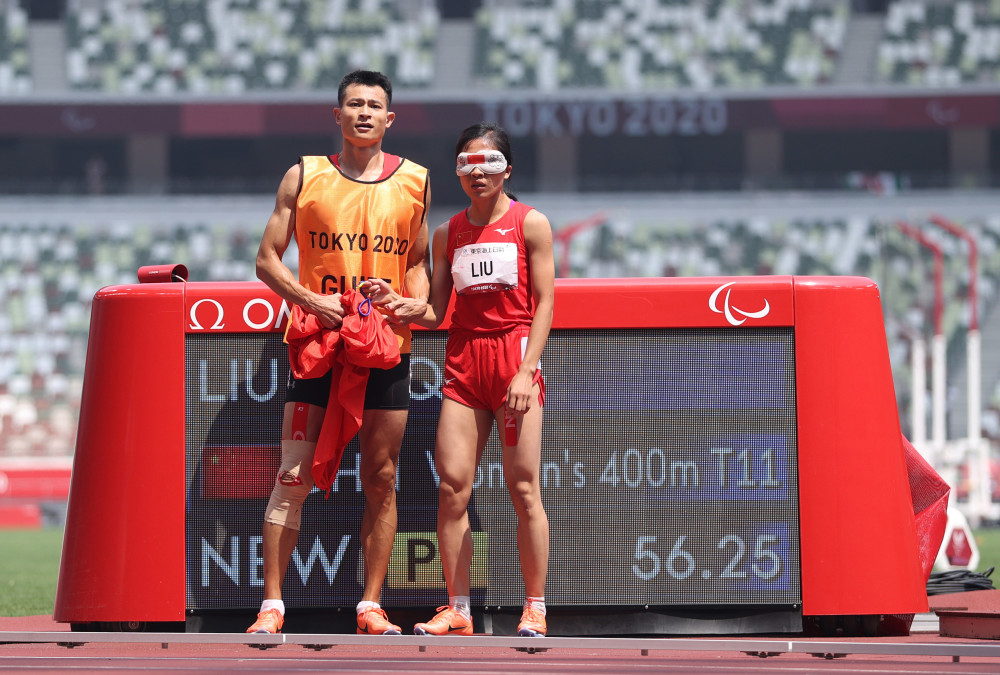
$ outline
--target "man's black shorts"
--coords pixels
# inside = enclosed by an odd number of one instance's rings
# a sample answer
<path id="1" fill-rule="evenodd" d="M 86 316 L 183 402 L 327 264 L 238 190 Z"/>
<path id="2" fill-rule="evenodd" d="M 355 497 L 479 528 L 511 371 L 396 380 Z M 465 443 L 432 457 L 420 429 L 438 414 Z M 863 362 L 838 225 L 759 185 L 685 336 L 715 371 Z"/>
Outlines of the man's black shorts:
<path id="1" fill-rule="evenodd" d="M 365 396 L 364 409 L 405 410 L 409 408 L 410 394 L 410 354 L 401 354 L 401 362 L 390 369 L 370 369 Z M 322 377 L 309 379 L 296 379 L 290 371 L 286 392 L 286 402 L 292 401 L 305 403 L 325 408 L 328 403 L 332 381 L 332 374 L 328 373 Z"/>

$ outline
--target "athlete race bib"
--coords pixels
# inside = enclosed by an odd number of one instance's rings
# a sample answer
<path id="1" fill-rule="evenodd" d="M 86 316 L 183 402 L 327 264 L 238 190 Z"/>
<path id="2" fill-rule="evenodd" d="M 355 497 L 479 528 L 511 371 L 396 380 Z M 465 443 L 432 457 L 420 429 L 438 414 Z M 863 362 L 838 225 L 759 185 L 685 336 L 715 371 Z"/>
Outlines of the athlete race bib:
<path id="1" fill-rule="evenodd" d="M 455 289 L 458 294 L 491 292 L 508 290 L 518 287 L 518 253 L 517 244 L 512 242 L 496 242 L 490 243 L 472 244 L 458 248 L 454 252 L 451 270 Z"/>

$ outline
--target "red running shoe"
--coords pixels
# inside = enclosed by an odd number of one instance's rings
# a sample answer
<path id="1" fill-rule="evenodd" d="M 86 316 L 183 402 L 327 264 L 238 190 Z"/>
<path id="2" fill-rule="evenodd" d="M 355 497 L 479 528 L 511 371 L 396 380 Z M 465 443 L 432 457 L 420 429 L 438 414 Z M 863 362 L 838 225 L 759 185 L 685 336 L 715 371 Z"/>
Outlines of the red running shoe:
<path id="1" fill-rule="evenodd" d="M 276 609 L 272 608 L 258 613 L 256 622 L 247 629 L 245 633 L 262 633 L 275 634 L 280 633 L 283 625 L 283 615 Z"/>
<path id="2" fill-rule="evenodd" d="M 469 636 L 473 634 L 473 625 L 471 619 L 467 619 L 450 607 L 446 606 L 437 608 L 438 614 L 426 623 L 419 623 L 414 626 L 413 632 L 417 635 L 458 635 Z"/>
<path id="3" fill-rule="evenodd" d="M 357 615 L 357 634 L 382 635 L 400 635 L 401 631 L 400 627 L 389 622 L 385 611 L 381 608 L 370 607 Z"/>
<path id="4" fill-rule="evenodd" d="M 525 637 L 545 637 L 547 630 L 546 620 L 544 613 L 533 607 L 529 606 L 524 609 L 520 623 L 518 627 L 518 635 Z"/>

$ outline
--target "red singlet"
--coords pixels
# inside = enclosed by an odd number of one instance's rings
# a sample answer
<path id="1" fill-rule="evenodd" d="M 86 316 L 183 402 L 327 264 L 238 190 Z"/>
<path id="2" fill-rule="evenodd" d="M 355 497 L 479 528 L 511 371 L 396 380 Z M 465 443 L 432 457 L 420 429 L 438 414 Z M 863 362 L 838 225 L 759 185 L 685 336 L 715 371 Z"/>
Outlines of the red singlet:
<path id="1" fill-rule="evenodd" d="M 478 334 L 504 332 L 520 326 L 530 326 L 534 309 L 523 227 L 524 218 L 533 208 L 512 200 L 509 211 L 496 221 L 484 227 L 475 226 L 470 223 L 464 210 L 451 218 L 448 227 L 448 243 L 447 248 L 456 297 L 452 319 L 452 331 L 463 330 Z"/>

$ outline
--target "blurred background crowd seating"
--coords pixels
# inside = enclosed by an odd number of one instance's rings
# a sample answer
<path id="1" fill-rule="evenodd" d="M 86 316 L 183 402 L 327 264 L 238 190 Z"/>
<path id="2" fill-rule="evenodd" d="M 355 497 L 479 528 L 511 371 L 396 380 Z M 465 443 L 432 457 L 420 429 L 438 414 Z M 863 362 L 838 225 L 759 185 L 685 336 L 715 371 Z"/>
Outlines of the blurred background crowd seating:
<path id="1" fill-rule="evenodd" d="M 47 39 L 65 89 L 110 94 L 240 94 L 250 92 L 308 91 L 335 87 L 343 73 L 358 66 L 385 71 L 400 88 L 440 89 L 436 58 L 441 25 L 459 15 L 472 33 L 471 39 L 448 47 L 455 60 L 469 65 L 475 86 L 494 89 L 531 88 L 546 91 L 582 88 L 616 89 L 810 87 L 846 82 L 877 82 L 939 87 L 1000 83 L 1000 4 L 995 0 L 896 0 L 875 14 L 858 11 L 852 0 L 486 0 L 463 3 L 412 0 L 67 0 Z M 0 5 L 0 94 L 24 94 L 35 90 L 28 39 L 30 0 L 1 0 Z"/>
<path id="2" fill-rule="evenodd" d="M 136 283 L 136 270 L 140 265 L 184 262 L 193 281 L 255 280 L 254 259 L 269 207 L 267 198 L 232 198 L 222 209 L 209 198 L 116 201 L 104 212 L 77 211 L 78 201 L 63 204 L 55 215 L 44 201 L 33 200 L 31 208 L 18 214 L 5 207 L 0 217 L 0 294 L 5 304 L 0 329 L 0 454 L 41 456 L 72 454 L 93 295 L 104 286 Z M 540 196 L 532 203 L 546 213 L 555 209 L 564 215 L 555 221 L 557 272 L 562 277 L 614 277 L 784 275 L 857 275 L 874 279 L 881 289 L 891 361 L 901 410 L 909 410 L 911 365 L 908 354 L 914 332 L 929 322 L 933 305 L 932 260 L 919 244 L 896 228 L 900 220 L 918 226 L 923 221 L 906 218 L 898 204 L 876 205 L 868 215 L 836 202 L 750 205 L 738 197 L 687 198 L 672 211 L 664 212 L 655 198 L 634 197 L 627 206 L 610 205 L 592 197 L 578 200 L 573 210 L 558 209 L 559 196 Z M 966 196 L 947 196 L 932 201 L 961 216 L 957 221 L 978 240 L 980 304 L 993 308 L 1000 288 L 1000 214 Z M 946 256 L 944 329 L 951 363 L 962 366 L 969 318 L 966 252 L 961 241 L 940 237 Z M 1000 386 L 993 380 L 985 394 L 984 433 L 1000 441 Z M 964 434 L 964 392 L 953 386 L 952 433 Z M 983 333 L 999 331 L 1000 313 L 989 312 Z M 1000 369 L 1000 354 L 985 354 L 989 369 Z M 904 207 L 930 218 L 926 204 Z M 285 257 L 290 267 L 296 268 L 295 244 Z M 559 231 L 577 230 L 572 238 L 559 238 Z M 438 208 L 434 223 L 447 218 Z"/>

